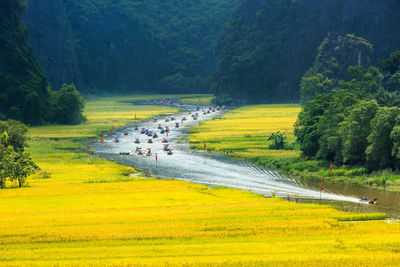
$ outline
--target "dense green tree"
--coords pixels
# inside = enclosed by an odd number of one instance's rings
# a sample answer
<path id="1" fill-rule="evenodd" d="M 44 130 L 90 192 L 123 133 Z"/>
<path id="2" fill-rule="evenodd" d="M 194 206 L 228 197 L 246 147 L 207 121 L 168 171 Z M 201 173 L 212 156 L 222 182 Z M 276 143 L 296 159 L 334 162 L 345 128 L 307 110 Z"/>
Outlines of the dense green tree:
<path id="1" fill-rule="evenodd" d="M 305 103 L 302 109 L 294 126 L 294 131 L 297 141 L 300 145 L 300 150 L 302 151 L 302 155 L 308 158 L 315 157 L 319 149 L 319 141 L 321 134 L 319 129 L 318 124 L 324 113 L 324 112 L 329 106 L 332 96 L 330 93 L 325 95 L 317 95 L 314 100 L 309 101 Z"/>
<path id="2" fill-rule="evenodd" d="M 379 106 L 375 100 L 369 101 L 362 101 L 354 107 L 351 111 L 349 115 L 339 126 L 339 132 L 342 144 L 342 155 L 344 163 L 349 164 L 365 164 L 366 157 L 365 153 L 367 146 L 367 138 L 371 132 L 371 121 L 375 116 L 378 110 Z"/>
<path id="3" fill-rule="evenodd" d="M 397 118 L 400 114 L 400 108 L 396 107 L 380 107 L 377 112 L 375 117 L 371 120 L 371 132 L 368 138 L 368 146 L 366 152 L 367 165 L 369 169 L 374 170 L 380 169 L 393 168 L 396 166 L 395 159 L 392 154 L 393 150 L 393 142 L 391 138 L 391 134 L 395 125 Z"/>
<path id="4" fill-rule="evenodd" d="M 83 98 L 79 93 L 74 85 L 70 85 L 64 84 L 60 90 L 56 92 L 53 92 L 50 101 L 50 113 L 51 121 L 62 124 L 79 124 L 85 121 L 86 119 L 83 114 L 85 106 L 85 102 Z"/>
<path id="5" fill-rule="evenodd" d="M 20 152 L 24 151 L 24 147 L 26 146 L 26 134 L 28 130 L 28 127 L 22 123 L 17 121 L 11 120 L 7 120 L 9 121 L 0 121 L 0 133 L 7 133 L 7 140 L 3 145 L 7 147 L 8 146 L 12 146 L 13 148 L 16 152 Z"/>
<path id="6" fill-rule="evenodd" d="M 11 152 L 10 155 L 11 161 L 8 165 L 9 170 L 8 173 L 10 181 L 18 181 L 18 186 L 21 187 L 25 185 L 27 177 L 35 173 L 35 169 L 39 168 L 37 166 L 32 160 L 29 153 L 25 152 Z"/>
<path id="7" fill-rule="evenodd" d="M 342 152 L 342 140 L 339 133 L 339 124 L 343 122 L 350 112 L 353 107 L 359 100 L 356 95 L 345 90 L 342 90 L 335 93 L 329 103 L 318 123 L 318 132 L 320 133 L 319 144 L 319 149 L 316 157 L 325 160 L 334 161 L 340 164 L 343 160 L 341 150 Z"/>
<path id="8" fill-rule="evenodd" d="M 391 54 L 390 57 L 379 62 L 383 70 L 388 72 L 391 74 L 393 74 L 399 71 L 400 71 L 400 51 L 396 51 Z"/>

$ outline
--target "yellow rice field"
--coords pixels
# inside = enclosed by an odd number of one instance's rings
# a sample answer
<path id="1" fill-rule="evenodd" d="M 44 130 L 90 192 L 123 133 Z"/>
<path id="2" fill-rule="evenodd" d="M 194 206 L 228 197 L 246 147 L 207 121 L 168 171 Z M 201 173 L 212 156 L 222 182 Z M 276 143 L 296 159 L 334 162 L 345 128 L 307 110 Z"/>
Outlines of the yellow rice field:
<path id="1" fill-rule="evenodd" d="M 201 122 L 199 126 L 192 129 L 189 139 L 192 148 L 203 149 L 204 142 L 206 142 L 207 149 L 216 151 L 229 153 L 230 155 L 245 158 L 255 159 L 264 157 L 275 158 L 284 158 L 293 159 L 299 157 L 300 153 L 298 150 L 289 150 L 281 151 L 268 149 L 270 143 L 267 140 L 271 133 L 279 131 L 284 132 L 288 142 L 293 142 L 295 139 L 293 132 L 293 126 L 301 109 L 299 104 L 277 104 L 275 105 L 258 105 L 246 106 L 233 110 L 229 111 L 219 119 L 211 121 Z"/>
<path id="2" fill-rule="evenodd" d="M 78 131 L 71 131 L 68 139 L 45 139 L 51 128 L 41 127 L 30 129 L 30 149 L 35 160 L 43 170 L 29 179 L 29 186 L 20 189 L 14 188 L 0 190 L 0 266 L 7 266 L 400 266 L 400 223 L 392 221 L 350 221 L 354 220 L 383 218 L 381 214 L 356 214 L 341 212 L 330 207 L 313 204 L 298 204 L 278 199 L 270 198 L 244 191 L 222 188 L 215 188 L 174 180 L 159 180 L 142 178 L 132 169 L 79 152 L 80 144 L 71 140 L 81 136 Z M 116 112 L 110 120 L 101 118 L 101 99 L 90 104 L 99 111 L 86 114 L 103 121 L 107 127 L 115 117 L 124 116 Z M 92 127 L 93 119 L 89 119 L 87 136 L 95 135 L 99 128 Z M 145 118 L 147 110 L 133 107 L 138 116 Z"/>

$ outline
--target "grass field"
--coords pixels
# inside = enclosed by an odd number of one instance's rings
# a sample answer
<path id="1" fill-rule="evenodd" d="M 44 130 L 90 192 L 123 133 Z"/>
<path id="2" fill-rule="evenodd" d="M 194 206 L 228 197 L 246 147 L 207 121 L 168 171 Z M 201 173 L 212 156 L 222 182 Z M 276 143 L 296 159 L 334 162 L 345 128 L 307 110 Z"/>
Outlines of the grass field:
<path id="1" fill-rule="evenodd" d="M 341 212 L 330 207 L 313 204 L 298 204 L 242 191 L 223 188 L 212 188 L 183 181 L 146 179 L 139 177 L 134 170 L 81 152 L 81 145 L 73 140 L 89 136 L 95 136 L 113 123 L 131 122 L 130 112 L 136 112 L 139 118 L 155 115 L 140 107 L 126 107 L 117 112 L 111 106 L 119 107 L 118 100 L 108 99 L 96 99 L 88 102 L 86 131 L 83 135 L 78 129 L 83 126 L 60 127 L 61 132 L 48 126 L 30 129 L 30 150 L 42 171 L 29 179 L 29 186 L 20 189 L 14 188 L 0 190 L 0 265 L 5 266 L 146 266 L 349 266 L 400 266 L 400 224 L 396 222 L 389 223 L 382 220 L 384 214 L 357 214 Z M 108 112 L 103 113 L 102 104 L 109 108 Z M 157 107 L 158 111 L 164 113 L 163 107 Z M 105 114 L 114 114 L 106 118 L 101 116 Z M 371 221 L 358 221 L 367 219 L 379 219 Z M 118 118 L 127 118 L 123 122 Z"/>
<path id="2" fill-rule="evenodd" d="M 265 158 L 276 159 L 294 159 L 298 158 L 300 154 L 298 150 L 272 150 L 268 149 L 270 144 L 267 140 L 271 133 L 279 131 L 284 132 L 288 142 L 293 142 L 295 139 L 293 133 L 293 126 L 301 107 L 297 104 L 287 104 L 283 105 L 259 105 L 247 106 L 232 110 L 219 119 L 211 121 L 200 122 L 199 126 L 192 129 L 189 139 L 192 148 L 198 149 L 202 149 L 205 141 L 208 149 L 219 152 L 228 153 L 232 156 L 248 159 L 255 161 Z"/>

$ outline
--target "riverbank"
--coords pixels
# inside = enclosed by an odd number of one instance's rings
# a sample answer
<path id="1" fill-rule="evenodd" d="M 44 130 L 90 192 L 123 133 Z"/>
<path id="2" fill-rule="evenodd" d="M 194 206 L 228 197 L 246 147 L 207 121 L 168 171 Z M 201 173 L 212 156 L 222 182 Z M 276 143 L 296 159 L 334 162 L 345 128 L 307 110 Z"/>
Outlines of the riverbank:
<path id="1" fill-rule="evenodd" d="M 264 167 L 277 169 L 285 174 L 315 181 L 325 180 L 332 183 L 343 183 L 358 186 L 367 187 L 396 192 L 400 192 L 400 174 L 387 170 L 368 174 L 365 168 L 333 165 L 332 171 L 329 170 L 330 162 L 312 161 L 301 160 L 299 149 L 294 142 L 293 126 L 301 109 L 299 104 L 279 104 L 277 105 L 262 105 L 246 106 L 230 111 L 217 120 L 201 122 L 199 126 L 190 130 L 191 135 L 189 141 L 192 149 L 204 150 L 204 141 L 208 151 L 227 154 L 235 158 L 246 160 Z M 271 134 L 278 131 L 283 132 L 287 138 L 289 147 L 284 150 L 278 150 L 268 149 L 271 142 L 267 141 Z"/>
<path id="2" fill-rule="evenodd" d="M 224 188 L 210 188 L 206 186 L 175 180 L 159 180 L 139 177 L 134 169 L 94 157 L 88 153 L 83 153 L 80 141 L 110 130 L 111 124 L 117 127 L 123 124 L 132 123 L 133 112 L 141 120 L 170 111 L 171 107 L 139 107 L 124 105 L 117 100 L 100 98 L 88 101 L 86 113 L 89 122 L 81 126 L 52 126 L 31 128 L 29 132 L 29 150 L 42 171 L 28 179 L 29 186 L 18 189 L 0 190 L 0 242 L 2 246 L 0 265 L 8 266 L 13 265 L 50 266 L 59 265 L 134 265 L 163 266 L 167 265 L 206 266 L 354 266 L 400 265 L 400 257 L 397 252 L 400 243 L 397 239 L 400 229 L 398 222 L 386 223 L 384 214 L 365 214 L 342 212 L 328 206 L 313 204 L 298 204 L 243 191 Z M 374 219 L 379 220 L 359 222 Z"/>

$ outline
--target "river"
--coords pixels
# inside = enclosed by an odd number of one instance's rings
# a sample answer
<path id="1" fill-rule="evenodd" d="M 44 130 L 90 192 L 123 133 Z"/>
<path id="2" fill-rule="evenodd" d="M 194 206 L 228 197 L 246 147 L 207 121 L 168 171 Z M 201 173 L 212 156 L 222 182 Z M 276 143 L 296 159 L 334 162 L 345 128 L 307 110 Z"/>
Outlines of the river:
<path id="1" fill-rule="evenodd" d="M 199 116 L 196 121 L 186 112 L 175 115 L 176 121 L 165 122 L 165 117 L 159 117 L 157 122 L 147 121 L 139 124 L 139 131 L 135 131 L 133 126 L 127 128 L 128 136 L 123 135 L 124 128 L 104 138 L 104 143 L 94 142 L 93 147 L 95 153 L 107 159 L 111 159 L 126 165 L 149 171 L 160 179 L 171 178 L 203 184 L 210 186 L 222 186 L 250 191 L 268 196 L 274 195 L 288 199 L 292 201 L 325 203 L 332 204 L 344 210 L 368 212 L 385 212 L 392 217 L 400 217 L 400 207 L 394 204 L 400 202 L 400 193 L 387 192 L 345 185 L 331 184 L 324 184 L 325 190 L 321 193 L 319 189 L 319 183 L 311 182 L 306 182 L 283 175 L 274 170 L 265 169 L 244 161 L 235 160 L 220 154 L 214 154 L 202 151 L 193 151 L 189 149 L 186 131 L 203 120 L 209 120 L 221 115 L 220 111 L 213 112 L 205 115 L 199 110 Z M 149 137 L 139 132 L 141 128 L 155 130 L 161 135 L 154 139 L 152 145 L 146 142 Z M 359 204 L 359 196 L 366 194 L 370 197 L 378 198 L 378 205 Z M 170 147 L 173 151 L 173 155 L 168 155 L 163 149 L 162 137 L 167 137 Z M 152 156 L 138 155 L 133 153 L 137 147 L 141 147 L 144 151 L 151 147 Z M 167 134 L 161 134 L 157 129 L 159 123 L 164 127 L 168 126 L 172 130 Z M 119 143 L 113 142 L 115 135 L 119 137 Z M 120 152 L 130 152 L 130 155 L 120 155 Z M 141 144 L 134 144 L 136 138 L 140 140 Z M 179 122 L 180 128 L 175 128 L 175 122 Z M 188 118 L 181 124 L 182 117 Z"/>

